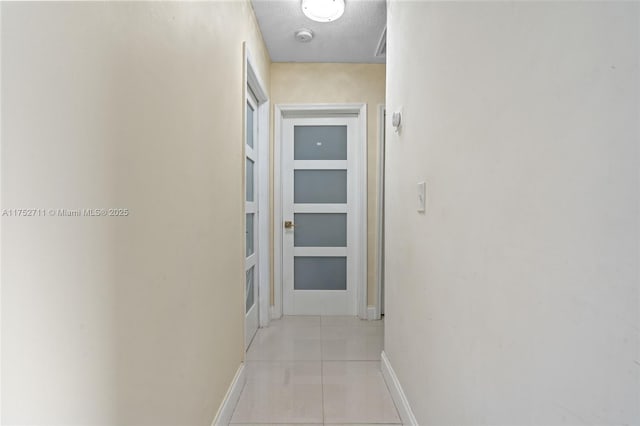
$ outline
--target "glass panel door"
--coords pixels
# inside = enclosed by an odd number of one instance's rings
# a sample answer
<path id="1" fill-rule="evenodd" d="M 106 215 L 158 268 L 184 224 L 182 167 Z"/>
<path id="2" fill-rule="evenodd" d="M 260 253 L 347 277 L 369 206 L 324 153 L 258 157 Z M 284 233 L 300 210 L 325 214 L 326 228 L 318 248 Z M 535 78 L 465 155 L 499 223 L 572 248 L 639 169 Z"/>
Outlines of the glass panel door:
<path id="1" fill-rule="evenodd" d="M 352 281 L 353 261 L 350 250 L 354 243 L 352 235 L 354 217 L 351 212 L 354 196 L 353 168 L 355 135 L 355 118 L 293 118 L 285 120 L 283 136 L 283 216 L 285 220 L 283 240 L 284 313 L 291 315 L 355 315 L 355 294 Z"/>
<path id="2" fill-rule="evenodd" d="M 347 125 L 294 125 L 294 212 L 298 204 L 307 204 L 321 212 L 322 204 L 330 203 L 347 209 L 348 195 L 347 170 L 348 158 Z M 294 231 L 294 290 L 347 290 L 347 259 L 346 255 L 347 239 L 347 213 L 294 213 L 295 226 Z M 339 250 L 331 256 L 314 255 L 296 255 L 295 250 L 299 247 L 311 248 L 316 247 L 331 247 Z M 334 256 L 340 252 L 344 252 L 345 256 Z M 297 164 L 300 159 L 306 162 Z M 341 163 L 329 163 L 336 160 Z"/>
<path id="3" fill-rule="evenodd" d="M 258 311 L 257 300 L 258 283 L 257 265 L 259 260 L 256 252 L 258 247 L 257 240 L 258 235 L 257 228 L 258 223 L 257 196 L 258 189 L 256 168 L 257 160 L 257 147 L 255 142 L 257 138 L 257 102 L 247 87 L 248 95 L 246 107 L 245 149 L 245 254 L 245 266 L 246 278 L 244 282 L 245 306 L 245 349 L 249 346 L 258 328 Z"/>

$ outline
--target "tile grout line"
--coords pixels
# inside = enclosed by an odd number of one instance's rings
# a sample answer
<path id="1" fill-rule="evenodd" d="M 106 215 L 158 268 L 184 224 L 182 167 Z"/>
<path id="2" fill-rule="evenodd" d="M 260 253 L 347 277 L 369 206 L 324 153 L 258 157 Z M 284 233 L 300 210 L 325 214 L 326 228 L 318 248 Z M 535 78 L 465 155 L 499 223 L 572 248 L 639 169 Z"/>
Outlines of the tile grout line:
<path id="1" fill-rule="evenodd" d="M 368 358 L 366 354 L 362 359 L 337 359 L 327 359 L 328 355 L 324 355 L 325 327 L 329 328 L 330 334 L 328 338 L 332 336 L 332 330 L 340 324 L 330 322 L 325 324 L 325 320 L 323 316 L 319 316 L 320 324 L 320 345 L 321 355 L 320 359 L 321 367 L 321 395 L 322 425 L 329 425 L 332 423 L 327 423 L 326 414 L 326 406 L 324 398 L 324 362 L 343 362 L 347 365 L 352 365 L 358 363 L 363 363 L 368 364 L 372 362 L 380 363 L 380 359 L 374 359 Z M 302 361 L 306 360 L 298 359 L 295 355 L 290 359 L 269 359 L 268 358 L 248 360 L 247 358 L 247 363 L 258 363 L 262 365 L 276 364 Z M 392 400 L 394 412 L 399 417 L 397 408 Z M 383 387 L 388 394 L 389 392 L 388 385 L 385 382 Z M 254 339 L 253 345 L 257 339 Z M 278 423 L 283 425 L 286 423 Z M 360 330 L 360 327 L 355 328 Z"/>

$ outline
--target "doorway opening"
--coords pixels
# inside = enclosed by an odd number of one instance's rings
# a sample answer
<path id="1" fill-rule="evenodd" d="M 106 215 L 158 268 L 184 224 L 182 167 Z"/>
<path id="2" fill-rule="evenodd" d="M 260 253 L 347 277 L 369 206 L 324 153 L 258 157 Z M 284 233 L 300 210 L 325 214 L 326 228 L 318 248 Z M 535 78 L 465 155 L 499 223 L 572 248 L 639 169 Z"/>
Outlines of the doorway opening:
<path id="1" fill-rule="evenodd" d="M 285 315 L 355 315 L 367 319 L 367 211 L 366 104 L 325 104 L 321 105 L 275 105 L 275 192 L 274 237 L 275 241 L 274 278 L 274 317 Z"/>

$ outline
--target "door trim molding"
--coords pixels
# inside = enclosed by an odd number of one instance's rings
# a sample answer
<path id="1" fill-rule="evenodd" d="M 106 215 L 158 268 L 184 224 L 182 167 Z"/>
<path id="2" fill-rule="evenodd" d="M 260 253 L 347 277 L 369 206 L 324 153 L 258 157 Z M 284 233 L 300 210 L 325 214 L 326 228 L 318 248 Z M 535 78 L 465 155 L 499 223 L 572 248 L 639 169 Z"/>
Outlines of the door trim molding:
<path id="1" fill-rule="evenodd" d="M 383 311 L 383 294 L 382 287 L 384 279 L 384 202 L 385 190 L 384 186 L 385 178 L 384 174 L 385 170 L 385 116 L 386 106 L 383 104 L 378 104 L 378 154 L 377 175 L 379 180 L 378 185 L 378 194 L 377 216 L 378 220 L 377 227 L 377 272 L 376 289 L 377 295 L 375 307 L 376 311 L 374 319 L 379 320 Z"/>
<path id="2" fill-rule="evenodd" d="M 358 139 L 357 156 L 358 182 L 357 199 L 355 205 L 355 213 L 359 219 L 359 250 L 356 250 L 355 261 L 359 272 L 356 287 L 356 311 L 361 319 L 367 319 L 367 139 L 367 103 L 351 103 L 347 104 L 274 104 L 274 243 L 274 304 L 271 318 L 281 318 L 283 311 L 283 293 L 282 270 L 283 255 L 282 250 L 282 223 L 283 219 L 282 212 L 282 121 L 286 118 L 352 116 L 358 118 Z"/>
<path id="3" fill-rule="evenodd" d="M 368 306 L 367 311 L 367 319 L 370 321 L 380 319 L 380 315 L 378 314 L 376 306 Z"/>

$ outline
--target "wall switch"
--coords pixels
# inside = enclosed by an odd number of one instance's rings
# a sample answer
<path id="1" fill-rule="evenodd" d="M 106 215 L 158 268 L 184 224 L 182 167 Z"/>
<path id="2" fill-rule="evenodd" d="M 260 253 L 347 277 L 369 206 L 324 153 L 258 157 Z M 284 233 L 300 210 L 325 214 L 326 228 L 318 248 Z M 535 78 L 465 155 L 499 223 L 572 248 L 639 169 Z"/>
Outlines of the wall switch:
<path id="1" fill-rule="evenodd" d="M 426 211 L 426 182 L 418 182 L 417 186 L 418 206 L 417 211 L 423 213 Z"/>

